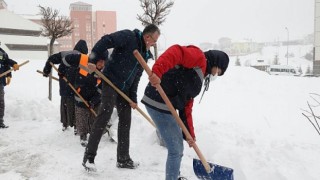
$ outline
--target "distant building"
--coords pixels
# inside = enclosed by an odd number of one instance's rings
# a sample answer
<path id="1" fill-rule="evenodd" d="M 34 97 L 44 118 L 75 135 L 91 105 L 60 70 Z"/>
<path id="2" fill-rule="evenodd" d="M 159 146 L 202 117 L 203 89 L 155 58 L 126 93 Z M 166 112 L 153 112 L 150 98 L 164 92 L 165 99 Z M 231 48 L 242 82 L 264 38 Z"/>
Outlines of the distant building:
<path id="1" fill-rule="evenodd" d="M 47 44 L 48 39 L 40 35 L 42 31 L 41 26 L 31 21 L 11 12 L 6 9 L 0 9 L 0 34 L 1 48 L 7 52 L 11 58 L 16 59 L 47 59 L 48 55 L 48 51 Z"/>
<path id="2" fill-rule="evenodd" d="M 0 9 L 7 9 L 7 5 L 4 0 L 0 0 Z"/>
<path id="3" fill-rule="evenodd" d="M 61 38 L 57 40 L 60 45 L 60 50 L 68 50 L 72 49 L 77 42 L 81 39 L 86 40 L 87 44 L 90 51 L 94 45 L 103 35 L 111 33 L 116 31 L 116 11 L 100 11 L 92 12 L 92 5 L 90 4 L 78 1 L 70 4 L 70 18 L 73 23 L 74 28 L 73 32 L 70 36 L 66 36 Z"/>

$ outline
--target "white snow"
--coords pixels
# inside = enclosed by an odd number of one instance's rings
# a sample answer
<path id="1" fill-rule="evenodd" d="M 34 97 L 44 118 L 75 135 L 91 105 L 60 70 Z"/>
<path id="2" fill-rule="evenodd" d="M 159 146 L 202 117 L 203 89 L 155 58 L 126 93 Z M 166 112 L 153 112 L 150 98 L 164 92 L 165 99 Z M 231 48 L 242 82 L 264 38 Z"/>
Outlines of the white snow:
<path id="1" fill-rule="evenodd" d="M 320 176 L 319 168 L 320 164 L 320 137 L 312 126 L 302 114 L 303 110 L 308 110 L 307 101 L 314 105 L 318 104 L 311 97 L 311 93 L 320 93 L 320 78 L 295 77 L 287 76 L 272 76 L 249 67 L 237 67 L 232 64 L 224 76 L 211 83 L 209 91 L 205 93 L 202 103 L 198 104 L 200 96 L 196 98 L 193 113 L 197 144 L 204 155 L 207 161 L 229 167 L 234 169 L 235 180 L 317 180 Z M 73 136 L 73 128 L 62 133 L 59 112 L 60 99 L 58 83 L 53 81 L 53 102 L 47 100 L 48 80 L 36 72 L 37 68 L 41 71 L 46 61 L 31 60 L 29 64 L 23 66 L 18 72 L 13 72 L 13 78 L 11 84 L 5 88 L 6 109 L 5 114 L 5 123 L 11 127 L 7 129 L 0 129 L 0 179 L 9 180 L 83 179 L 142 180 L 163 180 L 166 156 L 166 149 L 158 145 L 154 128 L 137 111 L 133 111 L 130 154 L 134 161 L 140 161 L 140 167 L 135 170 L 120 169 L 116 168 L 116 144 L 109 142 L 106 136 L 102 137 L 95 162 L 98 169 L 97 173 L 87 173 L 81 165 L 84 149 L 80 144 L 79 136 Z M 197 158 L 196 153 L 185 144 L 185 148 L 181 171 L 182 175 L 192 180 L 196 179 L 192 166 L 192 158 Z M 139 99 L 141 99 L 145 87 L 148 81 L 145 72 L 139 86 Z M 319 107 L 314 107 L 315 113 L 320 114 Z M 145 110 L 140 102 L 139 107 Z M 319 100 L 320 96 L 312 96 Z M 24 60 L 16 60 L 20 63 Z"/>

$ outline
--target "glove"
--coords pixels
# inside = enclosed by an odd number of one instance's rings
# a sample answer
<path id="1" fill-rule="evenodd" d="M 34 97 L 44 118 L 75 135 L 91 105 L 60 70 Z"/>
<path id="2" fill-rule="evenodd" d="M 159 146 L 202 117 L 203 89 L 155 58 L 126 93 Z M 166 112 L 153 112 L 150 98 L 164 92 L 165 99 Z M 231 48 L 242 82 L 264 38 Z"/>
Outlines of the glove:
<path id="1" fill-rule="evenodd" d="M 14 71 L 19 70 L 19 65 L 18 64 L 14 64 L 13 67 Z"/>
<path id="2" fill-rule="evenodd" d="M 45 77 L 48 77 L 49 75 L 50 74 L 43 73 L 44 78 Z"/>
<path id="3" fill-rule="evenodd" d="M 11 77 L 9 76 L 7 76 L 6 79 L 6 85 L 9 85 L 11 81 Z"/>

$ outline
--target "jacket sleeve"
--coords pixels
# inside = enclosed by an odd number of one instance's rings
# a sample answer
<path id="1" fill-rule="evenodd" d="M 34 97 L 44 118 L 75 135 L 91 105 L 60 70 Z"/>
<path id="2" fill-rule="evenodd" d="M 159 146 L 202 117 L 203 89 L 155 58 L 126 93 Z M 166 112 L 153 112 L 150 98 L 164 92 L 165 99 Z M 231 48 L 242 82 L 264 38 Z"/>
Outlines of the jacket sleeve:
<path id="1" fill-rule="evenodd" d="M 132 101 L 136 103 L 137 103 L 137 91 L 139 82 L 143 72 L 143 70 L 144 69 L 140 68 L 139 69 L 131 86 L 129 92 L 129 96 Z"/>
<path id="2" fill-rule="evenodd" d="M 50 73 L 52 68 L 50 62 L 54 64 L 60 64 L 61 62 L 61 53 L 57 53 L 52 55 L 51 55 L 46 62 L 45 67 L 44 65 L 43 71 L 45 74 L 49 74 Z"/>
<path id="3" fill-rule="evenodd" d="M 183 110 L 179 111 L 179 116 L 185 125 L 189 132 L 193 139 L 194 137 L 195 139 L 195 134 L 193 124 L 192 112 L 193 102 L 194 100 L 192 99 L 190 100 L 186 103 L 186 104 L 185 108 Z M 185 139 L 185 135 L 183 134 L 184 139 Z"/>
<path id="4" fill-rule="evenodd" d="M 14 64 L 17 64 L 17 62 L 11 59 L 7 56 L 7 60 L 6 58 L 7 63 L 6 63 L 4 71 L 10 70 L 10 67 L 13 67 Z M 11 72 L 7 74 L 6 77 L 12 77 L 12 73 Z"/>
<path id="5" fill-rule="evenodd" d="M 92 49 L 92 51 L 89 58 L 89 62 L 92 63 L 96 64 L 97 60 L 98 62 L 98 57 L 103 57 L 103 52 L 104 54 L 106 50 L 112 48 L 122 47 L 132 42 L 132 38 L 134 38 L 130 36 L 133 36 L 132 31 L 128 30 L 121 30 L 123 31 L 118 31 L 113 33 L 102 36 L 100 40 L 96 43 Z"/>
<path id="6" fill-rule="evenodd" d="M 189 68 L 200 67 L 204 73 L 206 65 L 205 57 L 202 51 L 198 48 L 194 46 L 187 46 L 173 45 L 164 52 L 158 59 L 153 66 L 152 71 L 161 79 L 163 74 L 167 72 L 170 69 L 177 65 L 180 65 L 186 68 Z"/>

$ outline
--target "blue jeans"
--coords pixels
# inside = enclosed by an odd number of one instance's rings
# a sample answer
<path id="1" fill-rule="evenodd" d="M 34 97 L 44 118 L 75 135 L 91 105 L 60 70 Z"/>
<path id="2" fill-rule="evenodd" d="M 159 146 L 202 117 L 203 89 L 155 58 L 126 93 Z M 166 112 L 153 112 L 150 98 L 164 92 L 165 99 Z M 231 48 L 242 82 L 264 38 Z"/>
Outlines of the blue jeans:
<path id="1" fill-rule="evenodd" d="M 166 180 L 177 180 L 179 175 L 180 170 L 180 166 L 183 154 L 183 139 L 182 132 L 179 126 L 173 116 L 170 114 L 163 113 L 153 109 L 146 106 L 146 108 L 149 114 L 153 120 L 159 132 L 165 143 L 168 150 L 168 152 L 166 164 Z"/>

